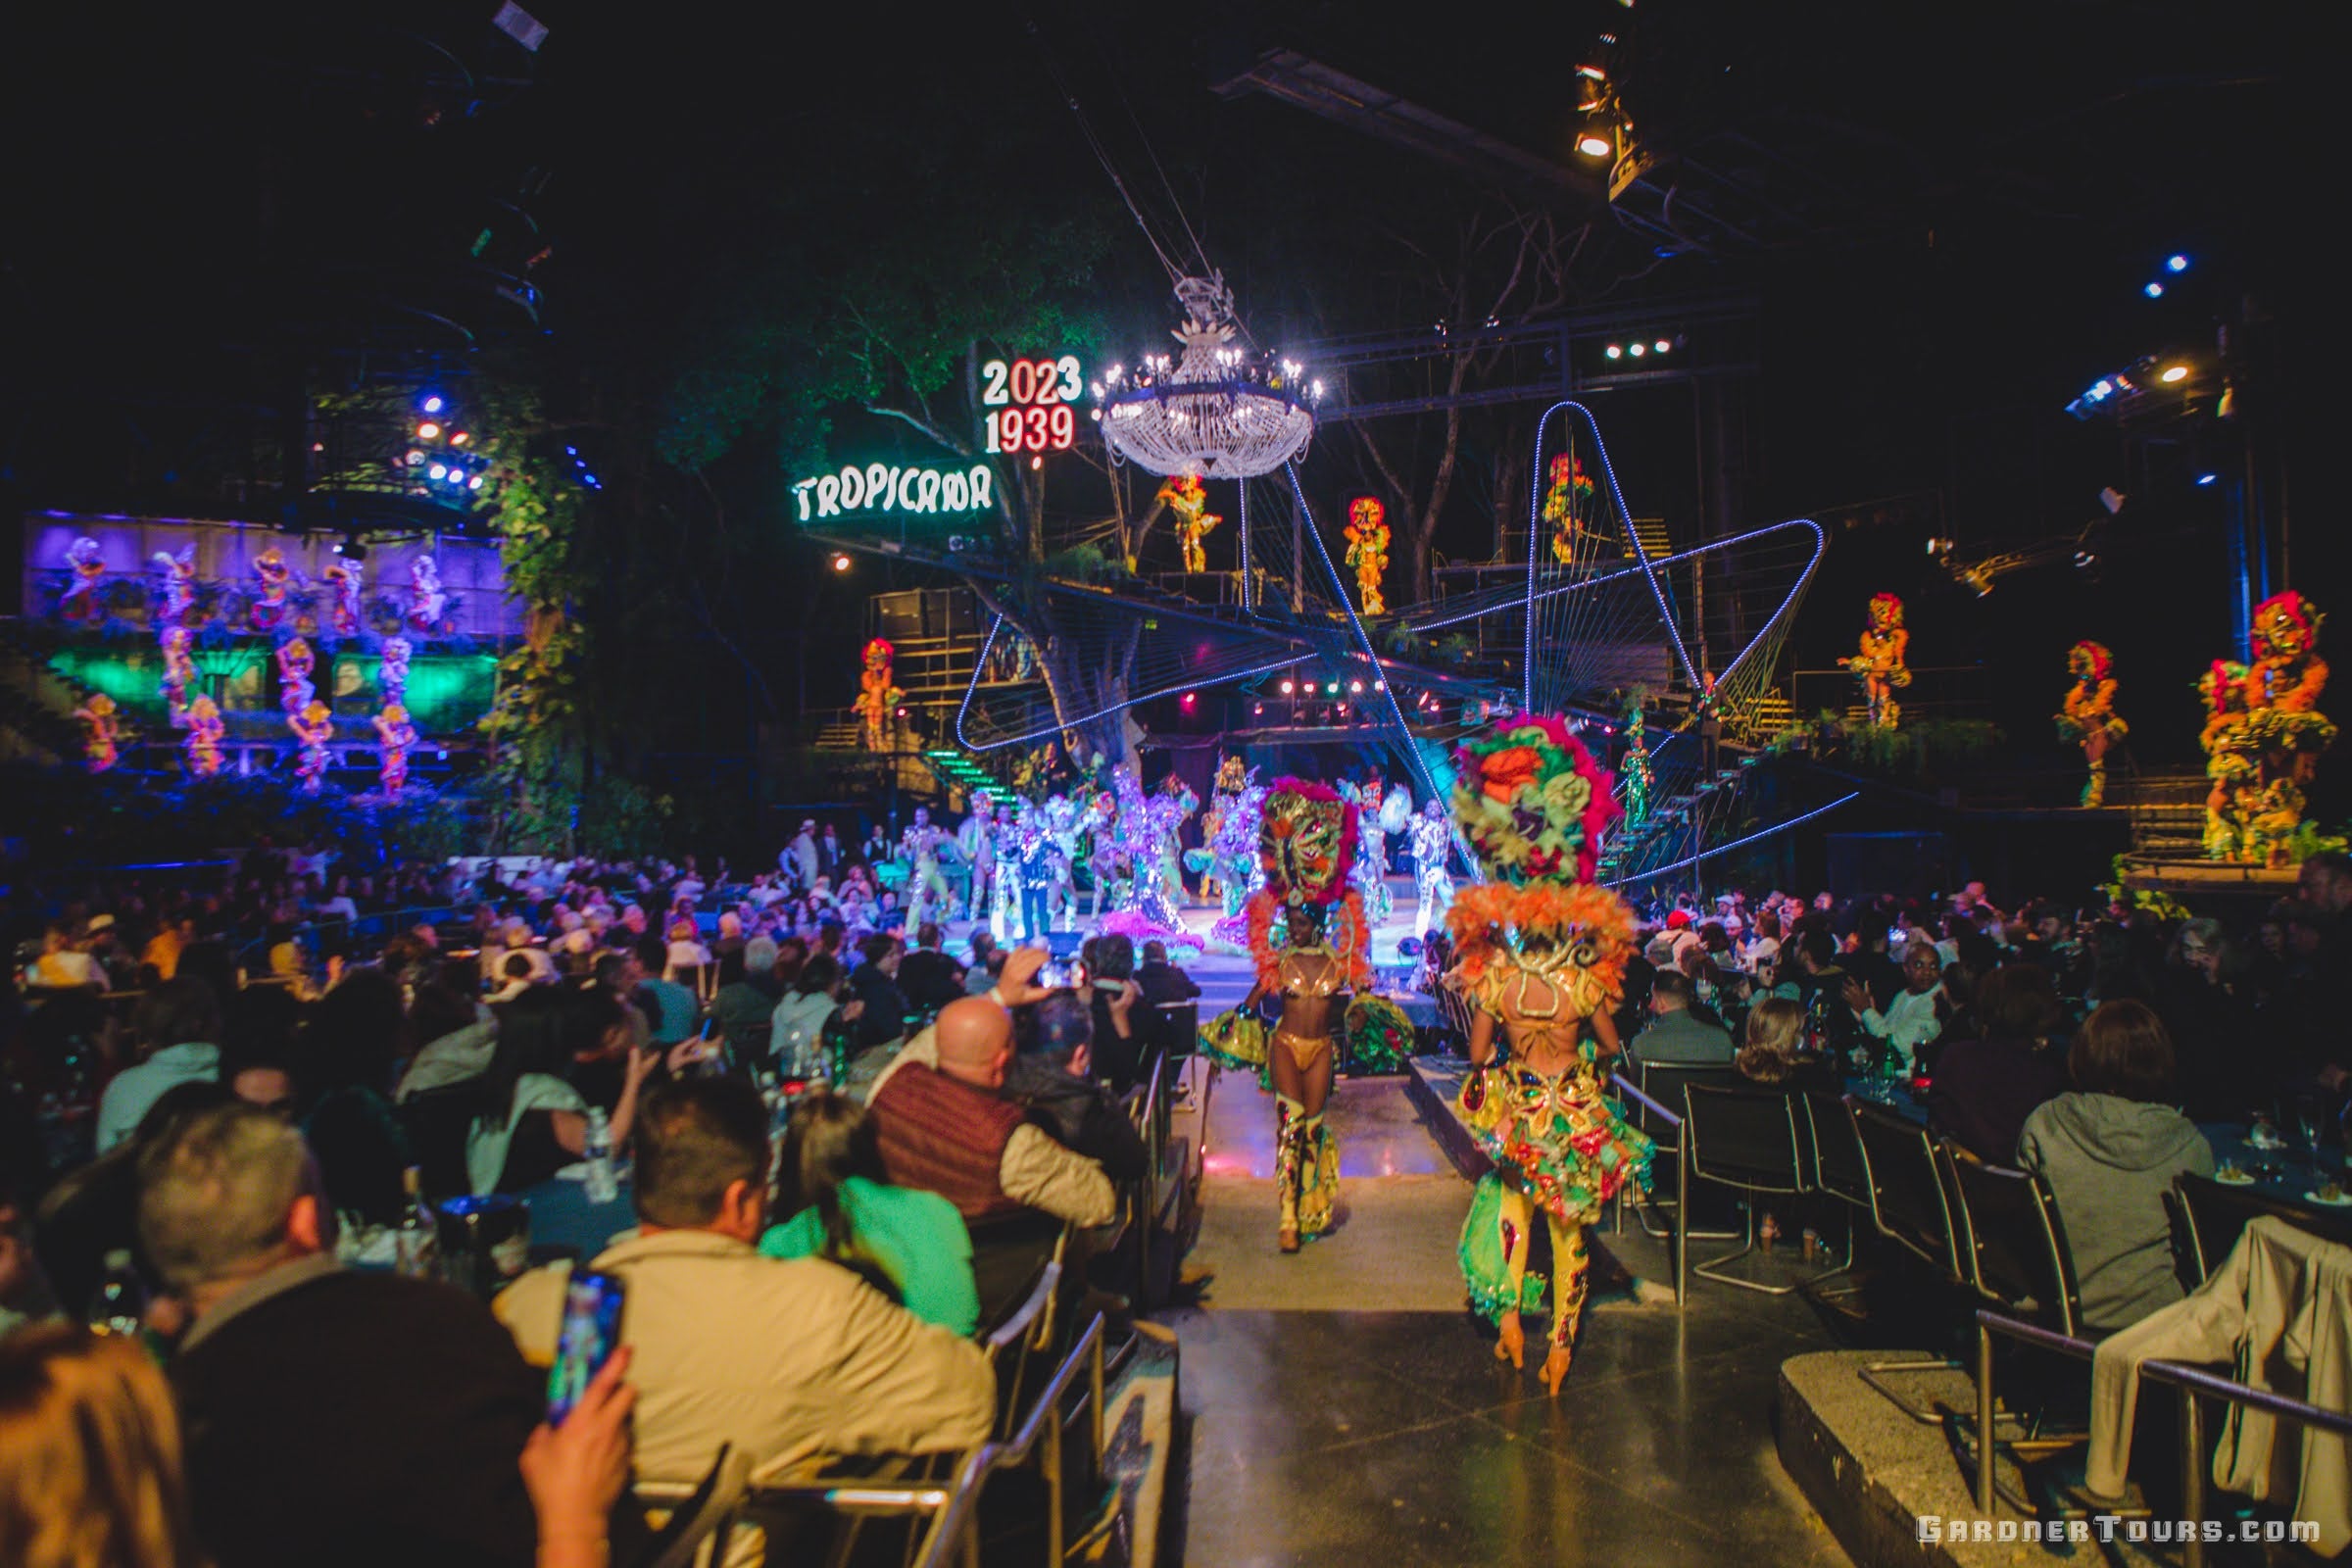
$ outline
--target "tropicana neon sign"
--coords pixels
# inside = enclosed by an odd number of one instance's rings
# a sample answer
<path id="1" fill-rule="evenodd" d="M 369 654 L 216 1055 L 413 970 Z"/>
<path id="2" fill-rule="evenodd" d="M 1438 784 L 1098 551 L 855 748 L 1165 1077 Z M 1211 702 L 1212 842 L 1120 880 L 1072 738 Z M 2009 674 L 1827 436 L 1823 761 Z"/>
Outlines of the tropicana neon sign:
<path id="1" fill-rule="evenodd" d="M 801 480 L 791 486 L 801 522 L 855 512 L 900 512 L 913 514 L 972 513 L 993 508 L 993 470 L 983 463 L 961 470 L 878 464 L 844 466 L 838 473 Z"/>

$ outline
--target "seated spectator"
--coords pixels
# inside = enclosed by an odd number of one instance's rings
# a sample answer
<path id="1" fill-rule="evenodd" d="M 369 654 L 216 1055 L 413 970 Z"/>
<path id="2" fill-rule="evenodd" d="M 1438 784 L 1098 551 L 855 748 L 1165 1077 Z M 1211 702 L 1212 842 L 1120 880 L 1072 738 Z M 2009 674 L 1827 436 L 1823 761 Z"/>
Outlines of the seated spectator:
<path id="1" fill-rule="evenodd" d="M 767 1230 L 758 1243 L 760 1252 L 776 1258 L 821 1257 L 870 1277 L 918 1318 L 968 1338 L 979 1324 L 979 1299 L 973 1274 L 971 1237 L 953 1204 L 937 1194 L 888 1184 L 874 1122 L 854 1100 L 821 1091 L 805 1098 L 792 1112 L 781 1159 L 780 1205 L 792 1218 Z"/>
<path id="2" fill-rule="evenodd" d="M 1914 1070 L 1918 1050 L 1936 1038 L 1942 1026 L 1942 963 L 1936 947 L 1925 942 L 1914 942 L 1905 947 L 1902 968 L 1904 988 L 1884 1011 L 1875 1004 L 1869 988 L 1858 979 L 1849 977 L 1840 991 L 1860 1028 L 1873 1044 L 1873 1055 L 1906 1075 Z"/>
<path id="3" fill-rule="evenodd" d="M 102 1095 L 96 1116 L 95 1149 L 102 1155 L 126 1140 L 155 1102 L 169 1089 L 182 1082 L 214 1082 L 219 1076 L 220 1045 L 223 1030 L 220 1002 L 212 988 L 199 979 L 183 976 L 162 984 L 141 1000 L 134 1014 L 134 1030 L 148 1054 L 144 1061 L 116 1075 Z"/>
<path id="4" fill-rule="evenodd" d="M 928 920 L 917 927 L 915 947 L 900 961 L 896 981 L 914 1013 L 932 1015 L 949 1003 L 966 994 L 964 970 L 941 950 L 941 928 Z"/>
<path id="5" fill-rule="evenodd" d="M 479 1076 L 488 1066 L 496 1048 L 498 1016 L 438 980 L 416 987 L 409 1011 L 411 1037 L 422 1042 L 398 1083 L 395 1099 L 402 1102 L 416 1094 L 449 1087 Z"/>
<path id="6" fill-rule="evenodd" d="M 2068 1082 L 2064 1058 L 2052 1044 L 2065 1016 L 2047 970 L 2020 962 L 1995 968 L 1975 986 L 1973 1006 L 1984 1035 L 1942 1044 L 1926 1102 L 1932 1129 L 1953 1139 L 1985 1163 L 2006 1166 L 2016 1157 L 2019 1136 L 2030 1113 L 2066 1091 Z"/>
<path id="7" fill-rule="evenodd" d="M 13 1188 L 0 1184 L 0 1342 L 28 1323 L 44 1321 L 61 1316 L 58 1301 L 37 1252 L 29 1207 Z M 0 1544 L 7 1540 L 4 1527 L 0 1527 Z"/>
<path id="8" fill-rule="evenodd" d="M 476 1111 L 465 1152 L 470 1189 L 476 1195 L 522 1191 L 543 1181 L 586 1153 L 590 1102 L 565 1077 L 578 1054 L 609 1049 L 625 1023 L 601 1000 L 561 987 L 537 987 L 509 1005 L 500 1018 L 498 1040 L 488 1068 L 474 1081 Z M 630 1050 L 624 1061 L 622 1087 L 608 1123 L 612 1148 L 618 1152 L 630 1136 L 639 1089 L 661 1053 Z"/>
<path id="9" fill-rule="evenodd" d="M 1842 1093 L 1842 1079 L 1838 1064 L 1830 1058 L 1804 1052 L 1805 1009 L 1797 1004 L 1785 999 L 1767 998 L 1757 1003 L 1745 1019 L 1742 1042 L 1733 1063 L 1740 1076 L 1753 1083 L 1797 1092 Z"/>
<path id="10" fill-rule="evenodd" d="M 198 1111 L 232 1102 L 236 1098 L 226 1087 L 207 1080 L 177 1083 L 155 1102 L 130 1138 L 108 1153 L 71 1172 L 44 1193 L 36 1212 L 35 1246 L 40 1264 L 60 1302 L 76 1307 L 87 1302 L 106 1272 L 108 1254 L 123 1249 L 141 1254 L 138 1227 L 138 1160 L 143 1150 Z M 160 1279 L 152 1265 L 141 1259 L 140 1273 L 151 1284 Z"/>
<path id="11" fill-rule="evenodd" d="M 1096 1162 L 1113 1183 L 1141 1179 L 1150 1163 L 1147 1149 L 1134 1123 L 1091 1073 L 1092 1007 L 1071 992 L 1060 991 L 1015 1012 L 1016 1054 L 1008 1066 L 1000 1097 L 1040 1118 L 1060 1144 Z"/>
<path id="12" fill-rule="evenodd" d="M 1155 939 L 1145 942 L 1142 952 L 1142 961 L 1136 968 L 1133 976 L 1141 992 L 1143 1004 L 1154 1007 L 1181 1004 L 1200 997 L 1200 988 L 1182 967 L 1170 961 L 1166 943 Z"/>
<path id="13" fill-rule="evenodd" d="M 51 924 L 45 933 L 42 952 L 33 968 L 33 983 L 41 988 L 58 989 L 86 988 L 103 991 L 107 980 L 98 962 L 86 952 L 75 946 L 70 928 L 63 924 Z"/>
<path id="14" fill-rule="evenodd" d="M 1641 1063 L 1730 1063 L 1736 1054 L 1729 1032 L 1719 1025 L 1700 1020 L 1690 1012 L 1695 988 L 1689 978 L 1675 970 L 1659 972 L 1652 983 L 1649 1002 L 1651 1020 L 1626 1047 L 1634 1058 Z"/>
<path id="15" fill-rule="evenodd" d="M 99 1336 L 71 1323 L 51 1322 L 0 1339 L 0 1558 L 20 1568 L 195 1568 L 205 1559 L 192 1527 L 182 1470 L 180 1423 L 163 1375 L 134 1340 Z"/>
<path id="16" fill-rule="evenodd" d="M 639 1135 L 634 1199 L 641 1230 L 594 1258 L 590 1267 L 621 1277 L 628 1291 L 620 1330 L 630 1352 L 638 1479 L 692 1484 L 706 1474 L 720 1444 L 731 1444 L 768 1474 L 816 1454 L 959 1452 L 987 1439 L 996 1407 L 993 1375 L 978 1346 L 894 1305 L 855 1274 L 818 1256 L 786 1260 L 760 1255 L 769 1159 L 767 1113 L 756 1092 L 736 1079 L 695 1079 L 664 1085 L 648 1099 Z M 553 1361 L 569 1264 L 529 1272 L 499 1297 L 495 1308 L 530 1359 Z"/>
<path id="17" fill-rule="evenodd" d="M 1092 1058 L 1094 1072 L 1117 1095 L 1125 1095 L 1135 1084 L 1140 1073 L 1145 1043 L 1135 1011 L 1142 995 L 1134 980 L 1135 951 L 1131 938 L 1116 933 L 1096 938 L 1093 956 L 1086 964 L 1093 1020 Z"/>
<path id="18" fill-rule="evenodd" d="M 676 982 L 698 992 L 704 972 L 715 961 L 711 951 L 701 942 L 697 922 L 689 916 L 672 920 L 667 931 L 668 940 L 660 970 L 662 979 Z"/>
<path id="19" fill-rule="evenodd" d="M 768 1056 L 781 1078 L 797 1080 L 830 1079 L 833 1072 L 829 1044 L 838 1029 L 856 1020 L 852 1008 L 862 1010 L 862 1004 L 839 1002 L 842 980 L 839 961 L 821 952 L 807 958 L 792 992 L 776 1004 L 771 1014 Z"/>
<path id="20" fill-rule="evenodd" d="M 897 937 L 878 931 L 858 945 L 862 960 L 849 977 L 850 992 L 863 1006 L 853 1036 L 853 1050 L 859 1054 L 888 1048 L 905 1037 L 909 1006 L 896 980 L 904 948 Z"/>
<path id="21" fill-rule="evenodd" d="M 773 978 L 778 946 L 766 937 L 756 937 L 718 956 L 717 987 L 712 999 L 713 1029 L 732 1062 L 745 1071 L 766 1063 L 773 1013 L 783 994 Z"/>
<path id="22" fill-rule="evenodd" d="M 340 1268 L 333 1255 L 334 1222 L 299 1133 L 255 1107 L 225 1104 L 183 1119 L 141 1154 L 139 1222 L 148 1256 L 193 1318 L 171 1370 L 187 1435 L 186 1466 L 198 1536 L 219 1568 L 307 1568 L 325 1562 L 399 1567 L 521 1564 L 532 1557 L 535 1526 L 516 1463 L 540 1414 L 544 1388 L 486 1310 L 464 1292 L 436 1282 Z"/>
<path id="23" fill-rule="evenodd" d="M 349 971 L 315 1006 L 299 1037 L 296 1055 L 303 1132 L 335 1212 L 377 1226 L 394 1224 L 407 1209 L 402 1173 L 414 1160 L 405 1135 L 393 1113 L 390 1094 L 396 1062 L 404 1055 L 407 1027 L 398 984 L 377 968 L 362 967 Z"/>
<path id="24" fill-rule="evenodd" d="M 2020 1135 L 2016 1164 L 2046 1179 L 2055 1200 L 2080 1287 L 2082 1322 L 2093 1333 L 2114 1332 L 2181 1298 L 2170 1251 L 2169 1226 L 2161 1196 L 2182 1170 L 2210 1176 L 2215 1158 L 2203 1134 L 2172 1105 L 2177 1068 L 2173 1046 L 2154 1010 L 2134 1000 L 2102 1004 L 2084 1023 L 2071 1047 L 2067 1065 L 2074 1088 L 2031 1111 Z"/>
<path id="25" fill-rule="evenodd" d="M 940 1193 L 968 1220 L 1033 1208 L 1085 1227 L 1108 1223 L 1116 1214 L 1115 1193 L 1100 1166 L 1054 1141 L 1017 1106 L 999 1099 L 1013 1053 L 1013 1023 L 1007 1009 L 985 998 L 967 998 L 949 1004 L 935 1025 L 908 1043 L 878 1080 L 868 1102 L 876 1121 L 886 1168 L 894 1182 Z M 1019 978 L 1024 984 L 1037 968 L 1033 961 Z"/>
<path id="26" fill-rule="evenodd" d="M 998 951 L 994 936 L 984 925 L 974 930 L 970 938 L 970 962 L 965 969 L 964 994 L 973 996 L 984 995 L 994 983 L 992 961 Z"/>
<path id="27" fill-rule="evenodd" d="M 534 983 L 533 967 L 526 953 L 509 953 L 501 960 L 501 984 L 487 999 L 493 1006 L 510 1002 L 529 989 Z"/>

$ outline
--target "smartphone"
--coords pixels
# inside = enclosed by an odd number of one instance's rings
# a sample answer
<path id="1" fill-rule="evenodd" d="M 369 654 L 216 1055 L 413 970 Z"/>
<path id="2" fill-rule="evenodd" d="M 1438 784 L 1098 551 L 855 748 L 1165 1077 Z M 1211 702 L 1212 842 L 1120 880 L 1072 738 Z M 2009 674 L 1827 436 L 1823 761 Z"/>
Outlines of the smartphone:
<path id="1" fill-rule="evenodd" d="M 547 1416 L 550 1425 L 561 1425 L 589 1384 L 616 1348 L 625 1289 L 622 1281 L 614 1275 L 589 1270 L 574 1270 L 567 1283 L 562 1312 L 556 1355 L 549 1375 Z"/>
<path id="2" fill-rule="evenodd" d="M 1033 984 L 1050 990 L 1070 988 L 1075 982 L 1072 966 L 1050 961 L 1039 967 L 1033 978 Z"/>

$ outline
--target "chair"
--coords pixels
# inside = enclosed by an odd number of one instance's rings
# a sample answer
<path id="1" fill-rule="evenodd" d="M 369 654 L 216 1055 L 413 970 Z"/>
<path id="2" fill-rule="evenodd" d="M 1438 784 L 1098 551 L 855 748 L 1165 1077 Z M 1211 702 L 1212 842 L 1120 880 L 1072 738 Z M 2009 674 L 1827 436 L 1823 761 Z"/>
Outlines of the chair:
<path id="1" fill-rule="evenodd" d="M 2352 1210 L 2334 1210 L 2269 1194 L 2254 1186 L 2228 1185 L 2209 1177 L 2183 1172 L 2176 1176 L 2174 1187 L 2186 1213 L 2190 1257 L 2197 1284 L 2202 1282 L 2229 1255 L 2248 1223 L 2256 1217 L 2269 1214 L 2322 1239 L 2352 1246 Z"/>
<path id="2" fill-rule="evenodd" d="M 1879 1234 L 1937 1269 L 1948 1285 L 1967 1282 L 1958 1260 L 1951 1201 L 1927 1128 L 1877 1104 L 1846 1102 L 1868 1178 L 1873 1225 Z M 1946 1415 L 1942 1408 L 1913 1404 L 1884 1381 L 1886 1374 L 1959 1370 L 1959 1363 L 1943 1358 L 1866 1363 L 1860 1370 L 1861 1379 L 1921 1424 L 1941 1426 Z"/>
<path id="3" fill-rule="evenodd" d="M 1745 1193 L 1798 1196 L 1806 1187 L 1792 1096 L 1775 1090 L 1731 1087 L 1692 1081 L 1683 1085 L 1689 1176 Z M 1721 1283 L 1773 1296 L 1791 1294 L 1810 1280 L 1771 1286 L 1723 1272 L 1724 1266 L 1753 1250 L 1756 1245 L 1754 1204 L 1742 1203 L 1745 1214 L 1743 1245 L 1737 1250 L 1695 1265 L 1692 1272 Z"/>
<path id="4" fill-rule="evenodd" d="M 1629 1054 L 1620 1054 L 1615 1071 L 1644 1096 L 1669 1108 L 1683 1102 L 1684 1086 L 1693 1083 L 1719 1087 L 1733 1087 L 1745 1083 L 1729 1064 L 1675 1063 L 1644 1063 Z M 1680 1129 L 1668 1125 L 1638 1100 L 1633 1102 L 1633 1123 L 1652 1139 L 1658 1156 L 1671 1160 L 1682 1136 Z M 1656 1238 L 1668 1234 L 1665 1228 L 1651 1221 L 1651 1209 L 1677 1210 L 1677 1201 L 1653 1192 L 1637 1209 L 1637 1217 L 1644 1232 Z M 1726 1230 L 1693 1230 L 1689 1233 L 1692 1239 L 1729 1240 L 1742 1233 Z"/>
<path id="5" fill-rule="evenodd" d="M 466 1146 L 480 1103 L 478 1088 L 472 1084 L 461 1084 L 412 1095 L 395 1107 L 395 1113 L 419 1167 L 420 1182 L 424 1195 L 434 1201 L 466 1195 L 471 1191 L 466 1162 Z"/>
<path id="6" fill-rule="evenodd" d="M 2031 1320 L 2070 1337 L 2079 1335 L 2079 1292 L 2051 1195 L 2037 1174 L 1981 1163 L 1960 1153 L 1947 1139 L 1935 1150 L 1955 1199 L 1955 1240 L 1965 1278 L 1978 1294 L 2006 1314 Z"/>
<path id="7" fill-rule="evenodd" d="M 669 1495 L 675 1489 L 649 1483 L 635 1489 L 640 1505 L 669 1512 L 664 1524 L 628 1560 L 628 1568 L 687 1568 L 694 1563 L 722 1563 L 747 1491 L 752 1466 L 748 1455 L 723 1443 L 711 1467 L 699 1484 L 683 1497 Z"/>
<path id="8" fill-rule="evenodd" d="M 1020 1396 L 1032 1352 L 1048 1347 L 1057 1319 L 1054 1308 L 1063 1269 L 1062 1248 L 1057 1246 L 1055 1255 L 1041 1266 L 1035 1283 L 1017 1309 L 983 1335 L 982 1341 L 989 1363 L 997 1376 L 999 1410 L 994 1434 L 999 1440 L 1008 1436 L 1020 1404 Z M 1010 1363 L 1010 1376 L 1005 1375 L 1007 1359 Z M 1065 1227 L 1063 1246 L 1069 1233 Z"/>
<path id="9" fill-rule="evenodd" d="M 1171 1063 L 1198 1051 L 1199 1005 L 1197 1001 L 1162 1004 L 1150 1009 L 1147 1027 L 1146 1051 L 1156 1050 Z"/>

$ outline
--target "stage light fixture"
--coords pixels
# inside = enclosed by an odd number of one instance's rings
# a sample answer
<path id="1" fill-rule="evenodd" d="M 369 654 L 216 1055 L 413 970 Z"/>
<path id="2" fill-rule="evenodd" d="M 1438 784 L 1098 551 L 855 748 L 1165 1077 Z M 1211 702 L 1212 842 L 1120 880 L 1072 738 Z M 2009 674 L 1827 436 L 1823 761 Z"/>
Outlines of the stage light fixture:
<path id="1" fill-rule="evenodd" d="M 1385 693 L 1386 689 L 1385 684 L 1385 680 L 1376 680 L 1373 684 L 1373 688 L 1376 693 Z"/>
<path id="2" fill-rule="evenodd" d="M 2178 274 L 2185 271 L 2190 264 L 2190 259 L 2186 255 L 2176 253 L 2168 258 L 2165 265 L 2168 271 Z"/>
<path id="3" fill-rule="evenodd" d="M 2079 569 L 2085 569 L 2095 564 L 2097 558 L 2095 554 L 2087 550 L 2078 550 L 2074 557 L 2074 565 Z"/>
<path id="4" fill-rule="evenodd" d="M 1607 74 L 1605 69 L 1597 65 L 1586 64 L 1577 68 L 1577 74 L 1588 79 L 1597 81 L 1605 80 Z"/>
<path id="5" fill-rule="evenodd" d="M 424 460 L 424 455 L 420 450 L 413 449 L 406 454 L 405 460 L 408 466 L 420 466 Z"/>
<path id="6" fill-rule="evenodd" d="M 440 413 L 444 407 L 444 401 L 438 394 L 427 394 L 421 401 L 419 406 L 422 413 L 429 415 Z"/>
<path id="7" fill-rule="evenodd" d="M 1646 353 L 1646 345 L 1640 343 L 1635 343 L 1629 346 L 1628 353 L 1635 358 L 1641 358 Z"/>
<path id="8" fill-rule="evenodd" d="M 1280 688 L 1281 693 L 1286 696 L 1293 695 L 1295 691 L 1295 683 L 1290 680 L 1286 680 L 1281 683 Z"/>
<path id="9" fill-rule="evenodd" d="M 847 573 L 851 568 L 853 564 L 850 556 L 846 553 L 836 552 L 831 558 L 830 565 L 833 571 L 837 573 Z"/>
<path id="10" fill-rule="evenodd" d="M 1252 712 L 1254 716 L 1262 716 L 1264 710 L 1262 702 L 1253 704 Z"/>
<path id="11" fill-rule="evenodd" d="M 428 468 L 428 476 L 436 481 L 441 480 L 446 476 L 447 470 L 444 465 L 436 463 Z"/>
<path id="12" fill-rule="evenodd" d="M 356 564 L 365 562 L 368 554 L 368 547 L 356 532 L 347 535 L 332 547 L 332 553 Z"/>
<path id="13" fill-rule="evenodd" d="M 1622 346 L 1615 344 L 1609 344 L 1606 349 L 1606 357 L 1612 361 L 1620 359 L 1623 353 Z"/>
<path id="14" fill-rule="evenodd" d="M 1615 150 L 1613 141 L 1595 132 L 1587 131 L 1578 137 L 1575 150 L 1586 157 L 1598 159 L 1611 156 Z"/>
<path id="15" fill-rule="evenodd" d="M 461 429 L 450 432 L 449 439 L 449 444 L 456 447 L 466 446 L 469 439 L 469 433 Z"/>
<path id="16" fill-rule="evenodd" d="M 1189 711 L 1195 708 L 1197 701 L 1197 694 L 1190 692 L 1185 692 L 1180 699 L 1180 706 L 1184 710 Z"/>
<path id="17" fill-rule="evenodd" d="M 2144 285 L 2143 292 L 2147 298 L 2154 299 L 2161 298 L 2165 292 L 2165 286 L 2161 280 L 2152 280 Z"/>
<path id="18" fill-rule="evenodd" d="M 483 476 L 476 474 L 468 478 L 467 485 L 470 490 L 478 491 L 483 485 Z"/>
<path id="19" fill-rule="evenodd" d="M 2176 384 L 2187 378 L 2190 372 L 2189 368 L 2182 364 L 2176 364 L 2166 368 L 2160 372 L 2159 379 L 2166 384 Z"/>
<path id="20" fill-rule="evenodd" d="M 1661 355 L 1667 354 L 1672 348 L 1671 340 L 1661 339 L 1652 344 L 1654 352 Z"/>
<path id="21" fill-rule="evenodd" d="M 1363 690 L 1363 683 L 1359 680 L 1352 680 L 1348 684 L 1350 694 L 1360 695 Z"/>
<path id="22" fill-rule="evenodd" d="M 2209 487 L 2215 485 L 2218 481 L 2218 474 L 2213 472 L 2206 472 L 2198 475 L 2195 482 L 2199 487 Z"/>
<path id="23" fill-rule="evenodd" d="M 437 439 L 441 433 L 441 427 L 435 422 L 428 420 L 419 424 L 416 431 L 417 439 L 428 441 Z"/>

